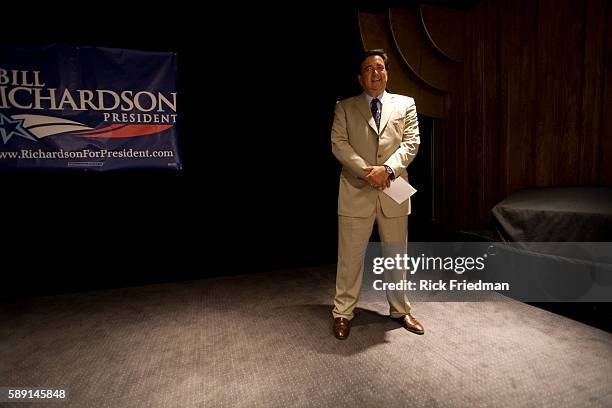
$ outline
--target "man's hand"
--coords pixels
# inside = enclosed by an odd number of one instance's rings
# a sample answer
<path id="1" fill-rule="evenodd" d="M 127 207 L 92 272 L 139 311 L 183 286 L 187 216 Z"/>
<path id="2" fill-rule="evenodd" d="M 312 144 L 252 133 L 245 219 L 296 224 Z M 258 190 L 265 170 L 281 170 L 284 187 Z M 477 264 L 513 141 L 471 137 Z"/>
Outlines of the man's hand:
<path id="1" fill-rule="evenodd" d="M 390 186 L 389 176 L 384 166 L 368 166 L 363 168 L 367 173 L 364 179 L 373 187 L 381 191 Z"/>

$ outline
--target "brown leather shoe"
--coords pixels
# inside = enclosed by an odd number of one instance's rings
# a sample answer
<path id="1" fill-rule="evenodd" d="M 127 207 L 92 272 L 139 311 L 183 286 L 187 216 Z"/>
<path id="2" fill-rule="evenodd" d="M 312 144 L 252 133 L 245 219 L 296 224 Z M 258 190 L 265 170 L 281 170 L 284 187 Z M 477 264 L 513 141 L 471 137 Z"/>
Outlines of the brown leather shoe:
<path id="1" fill-rule="evenodd" d="M 350 321 L 345 318 L 339 317 L 334 319 L 333 331 L 336 338 L 342 340 L 346 339 L 349 335 L 350 331 Z"/>
<path id="2" fill-rule="evenodd" d="M 408 314 L 399 318 L 392 318 L 396 321 L 401 324 L 407 330 L 413 333 L 421 335 L 424 334 L 424 329 L 422 325 L 409 313 Z"/>

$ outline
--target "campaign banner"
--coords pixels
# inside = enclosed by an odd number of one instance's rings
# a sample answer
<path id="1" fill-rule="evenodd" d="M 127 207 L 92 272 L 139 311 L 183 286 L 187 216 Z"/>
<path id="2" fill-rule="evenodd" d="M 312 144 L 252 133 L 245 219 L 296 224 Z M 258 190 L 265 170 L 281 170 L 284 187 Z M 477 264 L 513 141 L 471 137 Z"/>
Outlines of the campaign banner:
<path id="1" fill-rule="evenodd" d="M 177 139 L 179 115 L 177 109 L 177 69 L 176 54 L 169 52 L 158 52 L 92 47 L 74 47 L 61 44 L 55 44 L 43 47 L 30 48 L 0 46 L 0 168 L 63 168 L 105 170 L 124 168 L 160 168 L 181 169 Z"/>

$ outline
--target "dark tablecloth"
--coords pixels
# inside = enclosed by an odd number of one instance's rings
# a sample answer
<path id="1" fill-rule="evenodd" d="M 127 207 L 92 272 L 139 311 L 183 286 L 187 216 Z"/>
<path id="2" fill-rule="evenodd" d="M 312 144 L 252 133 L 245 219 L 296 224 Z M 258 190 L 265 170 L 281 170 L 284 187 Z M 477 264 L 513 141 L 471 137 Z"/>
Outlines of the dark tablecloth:
<path id="1" fill-rule="evenodd" d="M 612 187 L 547 187 L 521 190 L 514 193 L 496 205 L 492 210 L 494 216 L 497 222 L 500 235 L 506 241 L 557 242 L 585 242 L 612 241 Z"/>

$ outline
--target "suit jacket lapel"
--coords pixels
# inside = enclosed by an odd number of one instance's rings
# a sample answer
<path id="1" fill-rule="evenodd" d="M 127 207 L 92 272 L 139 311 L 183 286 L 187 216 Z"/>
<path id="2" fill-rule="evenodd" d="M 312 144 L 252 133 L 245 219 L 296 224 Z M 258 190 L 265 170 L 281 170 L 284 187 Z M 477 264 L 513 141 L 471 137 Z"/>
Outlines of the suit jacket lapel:
<path id="1" fill-rule="evenodd" d="M 371 128 L 378 134 L 379 133 L 376 127 L 376 124 L 371 112 L 370 108 L 365 97 L 361 96 L 357 101 L 357 108 Z M 381 129 L 382 127 L 382 118 L 381 120 Z"/>
<path id="2" fill-rule="evenodd" d="M 392 94 L 387 93 L 383 106 L 381 114 L 380 131 L 379 133 L 382 133 L 384 131 L 385 127 L 389 120 L 393 112 L 394 107 L 393 102 L 393 98 L 394 98 Z M 375 123 L 374 126 L 375 129 Z"/>

